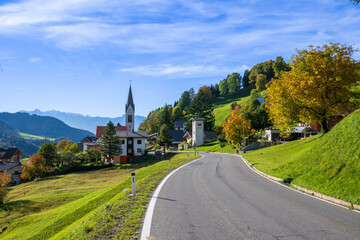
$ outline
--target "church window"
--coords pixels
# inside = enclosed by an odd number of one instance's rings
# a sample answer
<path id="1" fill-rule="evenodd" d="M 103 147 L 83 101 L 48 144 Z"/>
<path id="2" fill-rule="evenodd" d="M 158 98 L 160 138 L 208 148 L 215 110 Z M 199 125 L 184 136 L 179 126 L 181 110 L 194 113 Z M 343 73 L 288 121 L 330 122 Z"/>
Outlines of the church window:
<path id="1" fill-rule="evenodd" d="M 141 148 L 137 148 L 137 153 L 141 153 Z"/>
<path id="2" fill-rule="evenodd" d="M 121 144 L 125 144 L 125 140 L 121 140 Z"/>
<path id="3" fill-rule="evenodd" d="M 130 147 L 128 150 L 129 155 L 130 154 L 132 153 L 132 149 Z"/>
<path id="4" fill-rule="evenodd" d="M 142 144 L 142 140 L 137 140 L 137 144 Z"/>
<path id="5" fill-rule="evenodd" d="M 130 122 L 131 124 L 132 120 L 132 115 L 128 115 L 128 122 Z"/>

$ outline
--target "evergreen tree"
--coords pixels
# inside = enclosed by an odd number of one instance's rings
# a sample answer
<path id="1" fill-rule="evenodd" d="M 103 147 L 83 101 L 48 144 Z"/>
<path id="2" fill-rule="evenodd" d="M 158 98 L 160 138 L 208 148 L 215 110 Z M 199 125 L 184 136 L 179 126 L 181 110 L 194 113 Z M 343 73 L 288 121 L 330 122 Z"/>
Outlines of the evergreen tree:
<path id="1" fill-rule="evenodd" d="M 212 104 L 210 100 L 203 91 L 199 91 L 199 92 L 190 104 L 189 108 L 188 109 L 188 115 L 190 118 L 197 117 L 203 117 L 206 119 L 205 124 L 205 131 L 212 131 L 214 127 L 215 119 L 213 112 L 213 108 Z"/>
<path id="2" fill-rule="evenodd" d="M 168 130 L 169 132 L 169 127 L 165 124 L 164 124 L 160 127 L 159 136 L 157 142 L 160 146 L 164 146 L 164 152 L 165 150 L 165 146 L 167 146 L 172 143 L 172 137 L 169 135 Z"/>
<path id="3" fill-rule="evenodd" d="M 242 80 L 242 88 L 246 88 L 246 87 L 250 86 L 249 81 L 250 70 L 248 69 L 247 68 L 244 72 L 244 74 Z"/>
<path id="4" fill-rule="evenodd" d="M 121 142 L 119 137 L 116 133 L 116 130 L 114 124 L 110 121 L 109 121 L 104 131 L 104 134 L 101 140 L 101 151 L 102 155 L 107 156 L 108 156 L 110 162 L 111 160 L 111 156 L 117 156 L 121 154 L 122 152 L 121 145 L 120 147 Z"/>
<path id="5" fill-rule="evenodd" d="M 185 110 L 190 104 L 191 100 L 190 95 L 188 91 L 184 91 L 186 92 L 183 92 L 180 99 L 178 103 L 178 105 L 181 110 Z"/>
<path id="6" fill-rule="evenodd" d="M 173 123 L 172 120 L 172 111 L 169 105 L 167 105 L 159 111 L 158 115 L 159 123 L 158 121 L 158 126 L 163 126 L 161 125 L 165 124 L 170 128 L 168 129 L 172 128 Z"/>

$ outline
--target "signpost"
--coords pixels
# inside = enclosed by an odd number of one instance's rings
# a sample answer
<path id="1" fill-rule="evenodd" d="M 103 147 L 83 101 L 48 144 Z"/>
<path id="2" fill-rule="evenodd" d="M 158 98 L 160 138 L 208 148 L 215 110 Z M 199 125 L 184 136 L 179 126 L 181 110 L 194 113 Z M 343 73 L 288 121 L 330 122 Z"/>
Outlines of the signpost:
<path id="1" fill-rule="evenodd" d="M 135 178 L 135 173 L 131 173 L 131 177 L 132 187 L 132 195 L 135 196 L 136 195 L 136 191 Z"/>

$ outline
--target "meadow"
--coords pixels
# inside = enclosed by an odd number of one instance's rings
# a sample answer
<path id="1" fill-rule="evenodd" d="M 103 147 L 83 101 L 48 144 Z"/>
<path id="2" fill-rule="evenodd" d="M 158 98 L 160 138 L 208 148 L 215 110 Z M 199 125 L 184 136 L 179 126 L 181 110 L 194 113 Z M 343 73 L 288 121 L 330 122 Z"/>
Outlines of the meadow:
<path id="1" fill-rule="evenodd" d="M 126 164 L 111 168 L 94 171 L 75 173 L 44 178 L 12 187 L 7 197 L 5 204 L 0 207 L 0 239 L 6 239 L 102 239 L 107 238 L 136 239 L 138 234 L 149 197 L 157 185 L 166 174 L 173 169 L 195 159 L 195 155 L 190 154 L 188 159 L 188 154 L 172 154 L 162 160 L 152 160 L 131 164 Z M 137 196 L 129 196 L 131 187 L 130 176 L 132 172 L 136 172 L 137 186 Z M 168 168 L 168 158 L 171 158 L 171 169 Z"/>

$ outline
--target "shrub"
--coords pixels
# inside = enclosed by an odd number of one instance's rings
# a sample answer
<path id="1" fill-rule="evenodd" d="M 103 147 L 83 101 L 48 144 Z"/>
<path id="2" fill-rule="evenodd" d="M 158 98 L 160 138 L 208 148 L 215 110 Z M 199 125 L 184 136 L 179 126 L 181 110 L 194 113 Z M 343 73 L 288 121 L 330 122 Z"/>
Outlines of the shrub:
<path id="1" fill-rule="evenodd" d="M 233 111 L 236 107 L 237 106 L 238 106 L 237 102 L 233 102 L 229 104 L 231 105 L 230 106 Z"/>
<path id="2" fill-rule="evenodd" d="M 7 190 L 7 186 L 11 181 L 11 176 L 7 174 L 7 170 L 3 171 L 5 172 L 0 173 L 0 204 L 2 204 L 3 203 L 5 198 L 8 191 Z"/>

